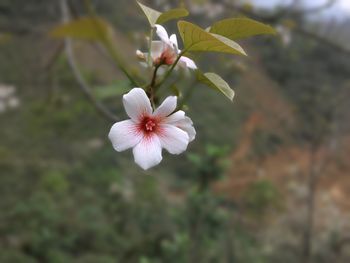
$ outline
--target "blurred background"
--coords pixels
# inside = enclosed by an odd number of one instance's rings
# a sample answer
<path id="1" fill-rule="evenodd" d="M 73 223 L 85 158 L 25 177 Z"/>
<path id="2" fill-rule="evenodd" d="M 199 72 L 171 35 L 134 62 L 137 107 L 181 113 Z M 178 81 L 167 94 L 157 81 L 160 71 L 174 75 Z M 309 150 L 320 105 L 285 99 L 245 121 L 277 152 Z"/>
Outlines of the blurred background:
<path id="1" fill-rule="evenodd" d="M 191 75 L 177 75 L 179 93 L 195 84 L 194 92 L 188 102 L 188 114 L 194 122 L 198 135 L 185 154 L 176 156 L 165 153 L 163 163 L 146 173 L 134 164 L 131 152 L 115 153 L 107 136 L 113 121 L 100 114 L 96 102 L 122 119 L 126 118 L 120 98 L 131 86 L 96 43 L 73 41 L 74 62 L 92 98 L 88 96 L 65 52 L 65 42 L 49 38 L 48 32 L 63 20 L 59 0 L 0 0 L 0 263 L 34 262 L 169 263 L 195 262 L 262 263 L 266 262 L 303 263 L 350 262 L 350 125 L 350 43 L 350 1 L 304 0 L 273 0 L 237 1 L 231 0 L 141 1 L 146 5 L 162 11 L 183 5 L 192 13 L 186 20 L 194 22 L 205 28 L 217 20 L 230 17 L 246 16 L 274 26 L 279 34 L 275 36 L 261 36 L 239 43 L 247 50 L 248 58 L 216 54 L 191 54 L 201 70 L 219 73 L 237 93 L 233 103 L 217 92 L 197 83 Z M 93 0 L 95 12 L 113 25 L 115 33 L 115 47 L 137 72 L 142 70 L 134 58 L 136 49 L 145 49 L 149 24 L 134 0 Z M 83 1 L 72 0 L 68 2 L 71 15 L 77 17 L 87 14 Z M 169 31 L 177 32 L 175 21 L 165 25 Z"/>

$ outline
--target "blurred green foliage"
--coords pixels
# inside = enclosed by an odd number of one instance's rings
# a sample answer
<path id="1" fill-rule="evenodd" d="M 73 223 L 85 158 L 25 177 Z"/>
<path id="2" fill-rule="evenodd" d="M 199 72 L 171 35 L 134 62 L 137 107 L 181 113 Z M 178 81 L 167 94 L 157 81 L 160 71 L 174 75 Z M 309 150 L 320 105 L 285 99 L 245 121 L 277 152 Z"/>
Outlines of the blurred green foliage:
<path id="1" fill-rule="evenodd" d="M 336 51 L 332 51 L 328 46 L 302 37 L 295 36 L 291 45 L 287 48 L 280 48 L 280 43 L 273 41 L 268 41 L 272 48 L 262 50 L 264 66 L 266 67 L 267 72 L 283 86 L 282 92 L 284 93 L 287 99 L 293 103 L 295 112 L 298 118 L 298 125 L 295 134 L 298 139 L 303 142 L 309 142 L 312 144 L 319 144 L 325 141 L 327 137 L 331 133 L 338 109 L 342 104 L 341 102 L 347 88 L 346 80 L 350 73 L 350 65 L 348 57 Z M 282 65 L 291 65 L 289 66 L 280 66 Z"/>
<path id="2" fill-rule="evenodd" d="M 237 101 L 231 104 L 210 90 L 198 88 L 198 94 L 188 101 L 189 109 L 188 113 L 195 122 L 198 137 L 191 145 L 187 156 L 172 156 L 165 154 L 166 163 L 148 173 L 141 172 L 134 164 L 130 152 L 115 154 L 106 136 L 112 124 L 102 119 L 80 93 L 64 56 L 60 56 L 49 69 L 38 58 L 46 59 L 52 53 L 53 45 L 30 31 L 45 23 L 51 26 L 58 21 L 56 1 L 1 1 L 0 6 L 9 7 L 11 16 L 0 15 L 5 28 L 19 28 L 28 34 L 21 35 L 2 45 L 0 52 L 0 83 L 11 83 L 16 85 L 21 104 L 18 109 L 0 113 L 0 262 L 9 263 L 45 262 L 54 263 L 83 263 L 107 262 L 138 263 L 237 262 L 242 263 L 299 262 L 297 242 L 286 244 L 282 242 L 287 234 L 280 232 L 274 242 L 264 240 L 261 233 L 265 233 L 264 219 L 275 216 L 285 205 L 283 195 L 276 185 L 263 178 L 251 184 L 239 199 L 228 199 L 212 191 L 212 185 L 226 176 L 228 169 L 235 171 L 235 166 L 231 167 L 230 154 L 239 144 L 243 123 L 251 113 L 257 110 L 255 106 L 241 100 L 246 91 L 239 87 L 239 74 L 221 60 L 214 60 L 211 56 L 196 59 L 205 69 L 225 72 L 225 80 L 237 86 Z M 262 39 L 250 43 L 261 56 L 262 64 L 271 78 L 280 84 L 282 92 L 291 104 L 298 117 L 298 125 L 293 133 L 298 143 L 323 140 L 329 133 L 329 124 L 334 115 L 333 110 L 349 76 L 350 63 L 348 58 L 304 38 L 296 38 L 287 49 L 276 40 Z M 96 1 L 99 11 L 125 32 L 131 32 L 138 26 L 143 27 L 144 19 L 136 15 L 136 6 L 132 6 L 129 1 L 109 1 Z M 120 96 L 129 84 L 118 79 L 108 83 L 82 66 L 84 76 L 94 88 L 94 94 L 111 109 L 123 116 Z M 252 136 L 253 159 L 264 157 L 276 152 L 285 142 L 276 131 L 259 129 Z M 333 262 L 330 253 L 321 246 L 316 248 L 319 262 Z M 177 85 L 181 92 L 190 81 L 186 78 Z M 78 2 L 72 1 L 72 6 L 80 13 Z M 237 172 L 234 177 L 246 176 Z"/>
<path id="3" fill-rule="evenodd" d="M 262 217 L 268 208 L 276 208 L 281 207 L 282 202 L 281 198 L 282 198 L 281 194 L 273 183 L 267 180 L 260 180 L 255 182 L 251 185 L 249 187 L 245 193 L 245 205 L 250 212 L 255 216 Z"/>

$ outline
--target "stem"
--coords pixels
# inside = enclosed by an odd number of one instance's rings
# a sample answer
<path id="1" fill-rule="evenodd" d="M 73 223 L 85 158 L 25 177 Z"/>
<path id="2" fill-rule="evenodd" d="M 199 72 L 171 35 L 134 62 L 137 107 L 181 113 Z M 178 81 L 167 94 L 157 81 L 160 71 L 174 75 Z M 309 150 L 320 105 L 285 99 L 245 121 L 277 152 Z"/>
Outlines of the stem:
<path id="1" fill-rule="evenodd" d="M 147 62 L 149 66 L 152 66 L 153 62 L 151 58 L 152 58 L 152 47 L 153 33 L 154 29 L 152 27 L 151 29 L 149 39 L 149 50 L 148 55 Z"/>
<path id="2" fill-rule="evenodd" d="M 149 86 L 153 88 L 154 87 L 155 87 L 156 80 L 157 74 L 157 72 L 161 65 L 157 65 L 155 68 L 155 70 L 154 70 L 152 78 L 151 83 Z"/>
<path id="3" fill-rule="evenodd" d="M 154 89 L 156 85 L 157 72 L 161 65 L 160 64 L 156 66 L 155 67 L 152 78 L 151 83 L 147 86 L 148 92 L 150 99 L 152 105 L 155 110 L 155 89 Z"/>
<path id="4" fill-rule="evenodd" d="M 110 35 L 106 34 L 102 31 L 100 26 L 96 19 L 92 20 L 94 21 L 95 26 L 99 32 L 100 36 L 103 45 L 110 54 L 113 59 L 120 70 L 124 73 L 131 83 L 135 86 L 139 86 L 139 85 L 124 66 L 124 62 L 123 60 L 116 51 L 115 49 L 112 41 Z M 89 0 L 85 0 L 84 3 L 87 10 L 89 14 L 92 18 L 97 18 L 96 14 Z"/>
<path id="5" fill-rule="evenodd" d="M 119 68 L 126 76 L 133 85 L 138 87 L 140 86 L 138 83 L 131 75 L 123 65 L 122 60 L 119 56 L 119 55 L 115 50 L 110 38 L 107 37 L 103 43 L 104 47 L 105 47 L 112 57 L 116 62 L 116 63 Z"/>
<path id="6" fill-rule="evenodd" d="M 163 78 L 159 83 L 154 86 L 159 87 L 164 84 L 164 83 L 171 74 L 182 56 L 183 56 L 186 51 L 187 50 L 185 50 L 180 53 L 175 61 L 172 65 L 170 69 L 168 70 Z"/>
<path id="7" fill-rule="evenodd" d="M 89 101 L 90 101 L 98 112 L 107 119 L 113 121 L 117 121 L 120 119 L 112 113 L 101 103 L 96 100 L 88 84 L 83 77 L 77 66 L 74 55 L 72 44 L 70 39 L 65 39 L 65 49 L 69 65 L 77 82 L 78 82 L 80 88 Z M 60 4 L 62 15 L 63 22 L 69 22 L 69 13 L 68 9 L 67 0 L 60 0 Z"/>

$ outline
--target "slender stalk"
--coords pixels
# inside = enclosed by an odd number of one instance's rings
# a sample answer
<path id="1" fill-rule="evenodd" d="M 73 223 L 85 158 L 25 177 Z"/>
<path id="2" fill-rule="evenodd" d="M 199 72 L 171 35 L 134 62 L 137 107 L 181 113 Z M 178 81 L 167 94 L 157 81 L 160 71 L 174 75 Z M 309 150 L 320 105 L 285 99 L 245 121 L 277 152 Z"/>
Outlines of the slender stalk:
<path id="1" fill-rule="evenodd" d="M 101 42 L 113 59 L 118 67 L 125 75 L 134 86 L 140 86 L 137 82 L 128 71 L 124 65 L 125 64 L 123 60 L 119 55 L 115 49 L 110 35 L 109 34 L 105 34 L 101 28 L 97 20 L 93 20 L 95 25 L 95 26 L 99 32 L 102 42 Z M 95 12 L 89 0 L 84 0 L 84 3 L 86 8 L 88 12 L 91 17 L 95 18 L 97 17 Z"/>
<path id="2" fill-rule="evenodd" d="M 147 91 L 152 105 L 155 110 L 155 87 L 157 75 L 158 69 L 160 68 L 161 64 L 160 64 L 156 66 L 155 67 L 152 78 L 151 82 L 147 87 L 148 90 Z"/>
<path id="3" fill-rule="evenodd" d="M 187 51 L 185 50 L 180 53 L 175 61 L 172 65 L 170 69 L 168 70 L 163 78 L 159 83 L 155 85 L 157 88 L 164 84 L 165 82 L 171 74 L 176 66 L 180 59 L 184 54 Z"/>
<path id="4" fill-rule="evenodd" d="M 103 44 L 106 49 L 110 54 L 115 61 L 120 70 L 122 71 L 133 85 L 138 87 L 140 86 L 138 82 L 135 80 L 134 79 L 128 71 L 123 65 L 122 60 L 119 56 L 114 47 L 111 40 L 107 37 L 105 41 L 103 41 Z"/>
<path id="5" fill-rule="evenodd" d="M 151 82 L 149 86 L 153 88 L 154 87 L 155 87 L 156 82 L 157 72 L 161 65 L 157 65 L 154 70 Z"/>
<path id="6" fill-rule="evenodd" d="M 107 109 L 103 104 L 96 100 L 88 84 L 83 77 L 77 66 L 74 55 L 72 44 L 70 39 L 65 39 L 64 45 L 69 65 L 77 82 L 78 82 L 80 88 L 89 101 L 90 101 L 98 112 L 107 119 L 113 121 L 117 121 L 120 119 Z M 69 13 L 68 9 L 67 0 L 60 0 L 60 5 L 62 14 L 62 18 L 63 22 L 69 22 Z"/>
<path id="7" fill-rule="evenodd" d="M 153 34 L 154 30 L 155 29 L 151 28 L 149 39 L 149 50 L 148 55 L 147 62 L 149 66 L 152 66 L 153 61 L 152 61 L 151 57 L 152 59 L 152 46 Z"/>

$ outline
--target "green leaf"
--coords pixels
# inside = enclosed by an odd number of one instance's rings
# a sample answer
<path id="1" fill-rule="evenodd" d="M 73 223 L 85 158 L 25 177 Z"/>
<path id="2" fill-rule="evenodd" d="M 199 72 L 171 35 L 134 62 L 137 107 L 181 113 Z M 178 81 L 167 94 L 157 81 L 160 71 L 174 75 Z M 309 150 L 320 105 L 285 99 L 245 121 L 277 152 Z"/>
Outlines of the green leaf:
<path id="1" fill-rule="evenodd" d="M 140 7 L 146 16 L 152 28 L 156 24 L 159 17 L 163 14 L 162 13 L 158 11 L 148 7 L 138 2 L 137 2 Z"/>
<path id="2" fill-rule="evenodd" d="M 178 8 L 176 9 L 172 9 L 166 12 L 162 13 L 159 17 L 156 22 L 158 24 L 162 24 L 168 21 L 172 20 L 177 19 L 188 16 L 189 14 L 189 13 L 186 9 L 182 8 Z"/>
<path id="3" fill-rule="evenodd" d="M 234 91 L 230 88 L 229 84 L 218 75 L 214 73 L 209 72 L 204 74 L 198 70 L 197 73 L 197 80 L 203 83 L 212 88 L 220 91 L 221 92 L 228 98 L 232 101 L 234 97 Z"/>
<path id="4" fill-rule="evenodd" d="M 95 17 L 83 17 L 72 21 L 65 24 L 60 25 L 54 28 L 50 33 L 51 37 L 62 38 L 70 37 L 74 38 L 88 40 L 101 41 L 105 41 L 107 37 L 109 37 L 112 31 L 112 27 L 106 21 L 101 18 Z"/>
<path id="5" fill-rule="evenodd" d="M 185 47 L 185 51 L 195 51 L 220 52 L 233 54 L 240 55 L 247 55 L 243 49 L 240 45 L 233 41 L 220 35 L 212 34 L 193 24 L 185 21 L 178 21 L 178 28 Z"/>
<path id="6" fill-rule="evenodd" d="M 272 27 L 248 18 L 233 18 L 229 19 L 225 19 L 217 22 L 211 27 L 209 32 L 216 34 L 221 35 L 232 40 L 235 40 L 263 34 L 276 34 L 276 31 Z"/>
<path id="7" fill-rule="evenodd" d="M 137 2 L 140 7 L 146 16 L 152 28 L 153 26 L 154 28 L 155 24 L 162 24 L 171 20 L 177 19 L 183 17 L 185 17 L 189 15 L 189 13 L 186 9 L 182 8 L 180 8 L 172 9 L 163 13 L 146 6 L 138 2 Z"/>

